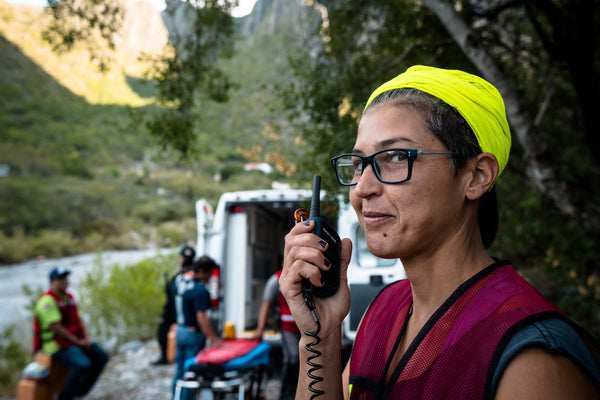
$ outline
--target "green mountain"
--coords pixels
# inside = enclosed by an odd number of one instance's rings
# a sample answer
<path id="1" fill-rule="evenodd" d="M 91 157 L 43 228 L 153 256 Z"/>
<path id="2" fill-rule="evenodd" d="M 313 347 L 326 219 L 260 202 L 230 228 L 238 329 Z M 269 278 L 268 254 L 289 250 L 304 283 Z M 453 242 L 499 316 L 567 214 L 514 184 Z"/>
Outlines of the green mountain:
<path id="1" fill-rule="evenodd" d="M 297 47 L 306 44 L 306 20 L 297 15 L 312 16 L 311 10 L 301 5 L 265 0 L 258 2 L 252 14 L 238 21 L 240 33 L 234 57 L 223 62 L 223 68 L 237 84 L 228 103 L 203 103 L 198 138 L 198 153 L 184 162 L 171 150 L 160 147 L 147 130 L 140 116 L 155 109 L 152 85 L 141 78 L 148 66 L 137 59 L 140 53 L 160 54 L 168 37 L 159 12 L 146 3 L 128 3 L 126 23 L 119 36 L 110 71 L 104 74 L 98 72 L 85 47 L 57 55 L 40 37 L 45 18 L 43 9 L 0 2 L 0 169 L 4 176 L 0 177 L 0 265 L 41 255 L 51 257 L 97 250 L 141 247 L 149 245 L 175 245 L 195 239 L 194 201 L 203 196 L 215 205 L 220 193 L 232 190 L 270 188 L 273 178 L 284 182 L 293 170 L 285 155 L 292 150 L 296 134 L 286 125 L 276 88 L 292 78 L 286 57 Z M 277 170 L 268 177 L 260 172 L 244 172 L 243 165 L 251 161 L 269 161 Z"/>

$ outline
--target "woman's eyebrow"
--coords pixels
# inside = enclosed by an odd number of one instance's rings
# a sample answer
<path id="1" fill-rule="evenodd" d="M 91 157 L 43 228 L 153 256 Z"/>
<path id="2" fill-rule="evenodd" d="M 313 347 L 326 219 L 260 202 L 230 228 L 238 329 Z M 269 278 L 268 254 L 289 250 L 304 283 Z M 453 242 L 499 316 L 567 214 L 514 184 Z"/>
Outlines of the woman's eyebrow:
<path id="1" fill-rule="evenodd" d="M 375 147 L 379 150 L 383 150 L 387 148 L 393 147 L 397 147 L 399 142 L 405 143 L 412 146 L 416 145 L 416 142 L 409 138 L 405 137 L 398 137 L 394 138 L 389 138 L 377 143 Z M 363 151 L 357 148 L 352 149 L 352 153 L 357 154 L 363 154 Z"/>

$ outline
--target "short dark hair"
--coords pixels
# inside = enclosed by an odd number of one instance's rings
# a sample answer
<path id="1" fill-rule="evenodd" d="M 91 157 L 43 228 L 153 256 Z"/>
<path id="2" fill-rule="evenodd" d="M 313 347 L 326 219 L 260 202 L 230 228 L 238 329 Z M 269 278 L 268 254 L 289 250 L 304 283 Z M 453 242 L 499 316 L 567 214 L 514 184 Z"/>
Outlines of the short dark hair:
<path id="1" fill-rule="evenodd" d="M 180 251 L 180 255 L 182 258 L 182 267 L 189 267 L 193 263 L 196 253 L 193 247 L 189 246 L 184 246 Z"/>
<path id="2" fill-rule="evenodd" d="M 191 270 L 195 273 L 201 271 L 209 272 L 215 269 L 218 269 L 219 267 L 213 259 L 207 256 L 202 256 L 196 260 L 192 265 Z"/>

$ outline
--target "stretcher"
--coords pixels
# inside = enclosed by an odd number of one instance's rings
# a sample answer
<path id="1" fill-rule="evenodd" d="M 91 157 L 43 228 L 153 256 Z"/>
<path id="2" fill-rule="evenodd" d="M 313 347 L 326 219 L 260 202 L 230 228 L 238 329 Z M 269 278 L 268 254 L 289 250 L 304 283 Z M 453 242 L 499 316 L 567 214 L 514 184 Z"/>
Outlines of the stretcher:
<path id="1" fill-rule="evenodd" d="M 176 383 L 175 400 L 220 399 L 230 398 L 237 392 L 237 400 L 249 399 L 256 400 L 263 398 L 262 391 L 262 383 L 263 377 L 269 365 L 271 344 L 248 339 L 223 340 L 223 346 L 218 348 L 213 347 L 200 351 L 197 356 L 186 360 L 184 366 L 185 370 L 184 379 Z"/>

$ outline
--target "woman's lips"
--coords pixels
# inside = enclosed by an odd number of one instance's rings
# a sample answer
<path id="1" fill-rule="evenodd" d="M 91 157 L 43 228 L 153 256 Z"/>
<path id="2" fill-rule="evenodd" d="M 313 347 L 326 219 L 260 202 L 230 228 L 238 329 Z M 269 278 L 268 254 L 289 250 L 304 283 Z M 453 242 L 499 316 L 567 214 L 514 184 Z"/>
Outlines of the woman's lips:
<path id="1" fill-rule="evenodd" d="M 391 216 L 389 215 L 377 212 L 369 211 L 365 211 L 367 212 L 363 212 L 363 221 L 366 225 L 370 225 L 379 224 L 385 222 L 391 218 Z"/>

